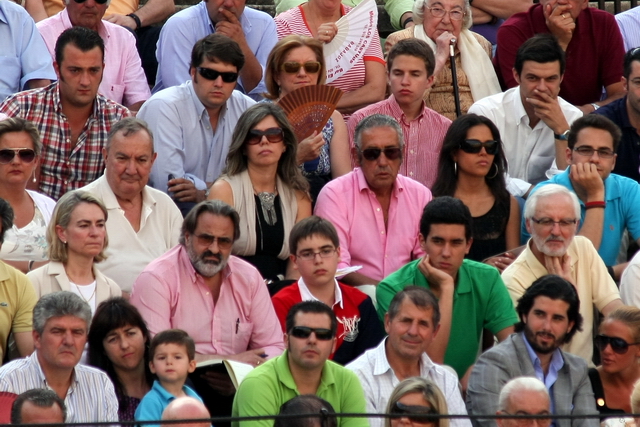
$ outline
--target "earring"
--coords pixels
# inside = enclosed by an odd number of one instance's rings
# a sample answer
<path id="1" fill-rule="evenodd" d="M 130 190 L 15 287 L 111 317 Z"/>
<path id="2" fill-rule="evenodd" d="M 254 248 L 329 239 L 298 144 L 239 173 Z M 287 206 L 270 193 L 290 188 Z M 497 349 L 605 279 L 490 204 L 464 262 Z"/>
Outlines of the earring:
<path id="1" fill-rule="evenodd" d="M 37 181 L 35 172 L 35 168 L 33 172 L 33 177 L 32 182 L 35 184 Z"/>
<path id="2" fill-rule="evenodd" d="M 454 162 L 454 175 L 458 176 L 457 175 L 457 162 Z"/>
<path id="3" fill-rule="evenodd" d="M 488 177 L 490 176 L 485 177 L 488 179 L 492 179 L 496 177 L 499 171 L 499 169 L 496 163 L 492 163 L 494 164 L 491 166 L 495 166 L 495 172 L 492 176 Z"/>

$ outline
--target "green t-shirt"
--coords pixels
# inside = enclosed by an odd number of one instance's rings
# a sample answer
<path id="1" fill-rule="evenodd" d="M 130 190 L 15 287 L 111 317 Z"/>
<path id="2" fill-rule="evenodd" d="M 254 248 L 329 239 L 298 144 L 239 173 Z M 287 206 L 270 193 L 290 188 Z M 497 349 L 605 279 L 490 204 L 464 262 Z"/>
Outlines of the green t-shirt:
<path id="1" fill-rule="evenodd" d="M 454 368 L 461 379 L 469 367 L 474 364 L 479 347 L 482 329 L 486 328 L 495 334 L 502 330 L 515 324 L 518 320 L 512 301 L 498 271 L 494 267 L 470 260 L 464 260 L 458 272 L 454 294 L 452 320 L 449 342 L 445 355 L 444 363 Z M 383 319 L 394 296 L 407 286 L 414 285 L 430 288 L 426 279 L 416 265 L 422 260 L 418 259 L 407 264 L 381 281 L 377 287 L 376 295 L 378 305 L 377 309 L 379 317 Z"/>

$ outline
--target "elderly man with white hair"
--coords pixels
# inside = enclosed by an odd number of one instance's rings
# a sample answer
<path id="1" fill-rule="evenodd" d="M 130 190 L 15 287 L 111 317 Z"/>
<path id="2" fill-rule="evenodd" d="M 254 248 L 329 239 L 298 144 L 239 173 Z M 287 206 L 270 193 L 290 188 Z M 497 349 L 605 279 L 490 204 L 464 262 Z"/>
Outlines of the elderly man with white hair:
<path id="1" fill-rule="evenodd" d="M 506 383 L 502 389 L 499 396 L 499 409 L 495 414 L 502 415 L 531 416 L 536 415 L 540 416 L 551 415 L 550 408 L 550 397 L 547 389 L 543 382 L 534 377 L 523 376 L 515 378 Z M 496 419 L 496 423 L 498 427 L 516 427 L 520 425 L 522 420 L 505 418 Z M 539 427 L 544 427 L 549 426 L 551 422 L 551 418 L 538 418 L 537 423 Z"/>

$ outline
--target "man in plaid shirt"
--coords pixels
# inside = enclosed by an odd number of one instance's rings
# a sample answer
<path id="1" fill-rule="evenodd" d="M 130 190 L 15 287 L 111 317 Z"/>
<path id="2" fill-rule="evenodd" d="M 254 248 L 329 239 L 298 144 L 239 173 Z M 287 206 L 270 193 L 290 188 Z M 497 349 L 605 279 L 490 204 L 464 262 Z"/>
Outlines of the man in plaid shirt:
<path id="1" fill-rule="evenodd" d="M 121 119 L 131 115 L 128 109 L 98 94 L 98 88 L 102 79 L 104 64 L 104 44 L 97 32 L 81 27 L 73 27 L 63 32 L 56 43 L 54 68 L 60 80 L 44 88 L 21 92 L 7 98 L 0 106 L 0 111 L 11 117 L 17 116 L 32 121 L 39 129 L 43 144 L 38 187 L 41 192 L 57 200 L 66 192 L 88 184 L 101 176 L 105 166 L 102 156 L 102 149 L 106 146 L 107 136 L 111 126 Z"/>

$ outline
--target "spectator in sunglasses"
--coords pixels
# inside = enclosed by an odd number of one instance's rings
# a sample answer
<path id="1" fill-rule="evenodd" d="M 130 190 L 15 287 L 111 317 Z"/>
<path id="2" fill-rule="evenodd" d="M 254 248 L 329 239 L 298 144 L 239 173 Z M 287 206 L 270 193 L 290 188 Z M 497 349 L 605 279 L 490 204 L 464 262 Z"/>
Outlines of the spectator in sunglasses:
<path id="1" fill-rule="evenodd" d="M 434 417 L 430 419 L 429 415 L 444 415 L 448 414 L 447 403 L 444 396 L 436 383 L 429 379 L 419 376 L 415 376 L 406 379 L 398 383 L 391 394 L 386 410 L 389 417 L 384 420 L 384 427 L 401 427 L 409 425 L 423 425 L 431 427 L 450 427 L 452 421 L 445 417 L 439 418 Z"/>
<path id="2" fill-rule="evenodd" d="M 16 117 L 0 121 L 0 197 L 10 204 L 16 215 L 12 226 L 5 230 L 4 241 L 0 250 L 0 259 L 25 273 L 47 262 L 46 228 L 56 203 L 51 198 L 32 190 L 27 190 L 27 185 L 33 182 L 42 151 L 42 143 L 36 126 L 32 122 Z"/>
<path id="3" fill-rule="evenodd" d="M 528 416 L 537 415 L 541 416 L 551 415 L 550 398 L 549 393 L 545 385 L 540 379 L 529 376 L 521 376 L 508 381 L 501 390 L 498 400 L 499 409 L 496 414 L 501 415 Z M 496 425 L 499 427 L 519 427 L 525 424 L 528 425 L 536 424 L 541 427 L 548 427 L 551 423 L 553 419 L 549 418 L 527 419 L 507 418 L 496 418 Z"/>
<path id="4" fill-rule="evenodd" d="M 594 394 L 597 409 L 603 417 L 601 421 L 613 414 L 633 413 L 630 396 L 634 385 L 640 378 L 640 308 L 629 306 L 622 306 L 610 313 L 599 326 L 599 334 L 595 338 L 595 342 L 600 354 L 600 366 L 589 369 L 589 375 Z"/>
<path id="5" fill-rule="evenodd" d="M 336 413 L 365 413 L 365 400 L 362 388 L 356 374 L 327 359 L 336 346 L 337 319 L 331 308 L 320 301 L 303 301 L 291 307 L 286 318 L 286 332 L 284 337 L 287 349 L 284 353 L 250 372 L 241 384 L 234 399 L 233 410 L 233 417 L 243 417 L 263 415 L 277 415 L 282 404 L 301 394 L 314 394 L 330 403 Z M 339 417 L 337 427 L 366 427 L 370 425 L 365 417 Z M 273 427 L 273 420 L 266 420 L 233 422 L 232 427 Z"/>
<path id="6" fill-rule="evenodd" d="M 390 116 L 374 114 L 363 119 L 356 127 L 352 155 L 358 159 L 359 168 L 328 183 L 319 194 L 314 213 L 331 221 L 336 228 L 340 239 L 341 260 L 337 269 L 359 266 L 363 267 L 342 277 L 342 281 L 350 286 L 374 285 L 406 263 L 423 255 L 416 233 L 423 207 L 431 200 L 431 193 L 428 188 L 417 182 L 398 173 L 403 160 L 405 148 L 403 133 L 397 121 Z"/>
<path id="7" fill-rule="evenodd" d="M 234 129 L 242 113 L 256 101 L 234 90 L 238 76 L 245 63 L 245 57 L 238 43 L 223 34 L 215 33 L 200 40 L 192 47 L 190 73 L 191 79 L 178 86 L 170 87 L 154 94 L 141 108 L 137 117 L 147 122 L 154 135 L 157 158 L 151 171 L 150 185 L 169 194 L 181 209 L 184 217 L 195 204 L 206 199 L 209 192 L 209 188 L 222 172 Z"/>

